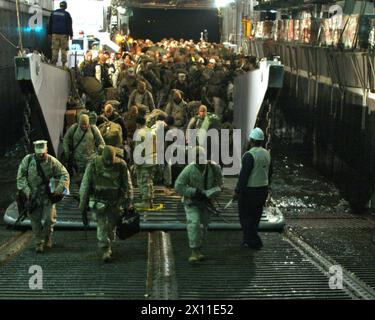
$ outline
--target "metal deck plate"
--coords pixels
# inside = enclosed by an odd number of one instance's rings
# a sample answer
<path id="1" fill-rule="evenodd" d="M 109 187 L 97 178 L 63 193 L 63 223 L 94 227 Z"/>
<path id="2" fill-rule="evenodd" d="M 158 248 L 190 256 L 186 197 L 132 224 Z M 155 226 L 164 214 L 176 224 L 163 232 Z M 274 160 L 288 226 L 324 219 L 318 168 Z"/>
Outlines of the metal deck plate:
<path id="1" fill-rule="evenodd" d="M 241 232 L 230 231 L 222 232 L 221 231 L 209 232 L 203 248 L 203 252 L 207 258 L 204 262 L 192 266 L 188 264 L 187 260 L 190 253 L 186 236 L 184 233 L 171 232 L 171 237 L 174 256 L 178 299 L 310 299 L 349 299 L 353 298 L 344 290 L 333 290 L 329 288 L 329 278 L 316 267 L 278 233 L 262 233 L 261 237 L 264 244 L 262 250 L 256 252 L 252 250 L 240 248 Z"/>

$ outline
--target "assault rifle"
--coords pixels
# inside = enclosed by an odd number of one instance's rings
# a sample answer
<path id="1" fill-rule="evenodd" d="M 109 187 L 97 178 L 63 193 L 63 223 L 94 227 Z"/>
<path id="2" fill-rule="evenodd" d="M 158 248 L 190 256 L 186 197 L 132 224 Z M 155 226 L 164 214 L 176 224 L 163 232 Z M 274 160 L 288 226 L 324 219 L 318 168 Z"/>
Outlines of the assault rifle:
<path id="1" fill-rule="evenodd" d="M 18 210 L 19 214 L 17 219 L 13 227 L 14 228 L 16 228 L 22 221 L 26 219 L 27 216 L 34 211 L 37 207 L 37 203 L 35 199 L 31 199 L 29 200 L 24 193 L 24 192 L 19 190 L 17 193 L 16 200 Z"/>
<path id="2" fill-rule="evenodd" d="M 214 216 L 219 216 L 221 212 L 214 206 L 212 202 L 206 194 L 206 192 L 199 190 L 198 191 L 195 197 L 194 198 L 197 202 L 201 204 Z"/>

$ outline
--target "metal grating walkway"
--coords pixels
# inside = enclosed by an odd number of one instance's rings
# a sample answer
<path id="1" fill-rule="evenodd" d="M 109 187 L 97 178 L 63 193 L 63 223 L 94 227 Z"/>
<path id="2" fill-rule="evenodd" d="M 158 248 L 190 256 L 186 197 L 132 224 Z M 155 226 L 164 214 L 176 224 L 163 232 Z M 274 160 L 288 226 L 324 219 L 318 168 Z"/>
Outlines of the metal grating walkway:
<path id="1" fill-rule="evenodd" d="M 374 289 L 375 289 L 375 224 L 365 219 L 357 218 L 353 219 L 329 220 L 324 221 L 304 220 L 303 223 L 290 222 L 291 229 L 300 235 L 304 241 L 318 251 L 334 260 L 337 264 L 341 265 L 348 270 L 355 276 Z"/>
<path id="2" fill-rule="evenodd" d="M 94 299 L 144 299 L 147 274 L 147 234 L 142 233 L 126 241 L 116 241 L 113 249 L 115 262 L 107 264 L 103 264 L 97 251 L 96 233 L 89 231 L 87 241 L 82 231 L 63 231 L 54 233 L 56 245 L 52 250 L 39 255 L 34 252 L 34 247 L 31 243 L 17 256 L 9 262 L 0 267 L 0 299 Z M 32 274 L 27 273 L 31 265 L 38 265 L 42 267 L 43 273 L 43 290 L 29 290 L 29 280 Z"/>
<path id="3" fill-rule="evenodd" d="M 188 252 L 186 234 L 174 232 L 171 235 L 174 257 L 175 272 L 177 281 L 178 299 L 352 299 L 351 295 L 346 290 L 333 290 L 329 288 L 328 277 L 322 272 L 278 233 L 262 233 L 264 248 L 257 252 L 239 248 L 241 234 L 234 232 L 212 232 L 208 234 L 207 244 L 204 252 L 208 257 L 207 261 L 198 265 L 190 266 L 187 262 Z"/>

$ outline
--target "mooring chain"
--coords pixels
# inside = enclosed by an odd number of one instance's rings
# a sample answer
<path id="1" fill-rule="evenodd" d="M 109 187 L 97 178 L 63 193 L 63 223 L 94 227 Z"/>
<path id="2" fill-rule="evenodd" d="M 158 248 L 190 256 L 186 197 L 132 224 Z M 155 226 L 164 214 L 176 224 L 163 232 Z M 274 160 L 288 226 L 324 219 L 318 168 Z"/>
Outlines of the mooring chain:
<path id="1" fill-rule="evenodd" d="M 24 119 L 23 129 L 25 142 L 24 146 L 25 152 L 27 155 L 29 152 L 29 148 L 31 144 L 30 138 L 31 132 L 31 126 L 30 122 L 31 116 L 31 110 L 29 101 L 29 97 L 27 97 L 23 113 Z"/>
<path id="2" fill-rule="evenodd" d="M 267 125 L 266 130 L 267 141 L 265 147 L 266 149 L 270 151 L 271 145 L 271 134 L 272 136 L 271 128 L 272 124 L 271 122 L 272 118 L 271 116 L 272 108 L 272 104 L 268 102 L 267 101 L 268 105 L 268 110 L 266 116 Z"/>
<path id="3" fill-rule="evenodd" d="M 266 129 L 267 141 L 265 147 L 270 153 L 271 151 L 271 134 L 272 136 L 271 128 L 272 124 L 271 120 L 272 120 L 271 114 L 272 110 L 272 104 L 271 104 L 268 99 L 267 104 L 268 102 L 268 110 L 266 116 L 267 125 Z M 268 207 L 272 206 L 272 192 L 270 187 L 269 186 L 268 198 L 267 196 L 266 206 Z"/>

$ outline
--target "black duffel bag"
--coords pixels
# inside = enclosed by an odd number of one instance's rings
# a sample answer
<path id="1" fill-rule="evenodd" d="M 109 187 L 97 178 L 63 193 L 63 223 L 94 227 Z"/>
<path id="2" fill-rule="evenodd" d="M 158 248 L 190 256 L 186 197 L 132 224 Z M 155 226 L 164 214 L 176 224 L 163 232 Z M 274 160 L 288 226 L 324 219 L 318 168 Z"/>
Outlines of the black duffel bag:
<path id="1" fill-rule="evenodd" d="M 117 229 L 116 232 L 119 239 L 124 240 L 140 232 L 140 216 L 138 212 L 133 208 L 129 208 L 131 209 L 125 209 L 121 215 L 117 225 Z"/>
<path id="2" fill-rule="evenodd" d="M 65 195 L 63 194 L 51 193 L 49 186 L 46 186 L 46 190 L 47 196 L 53 205 L 59 202 L 63 199 Z"/>

